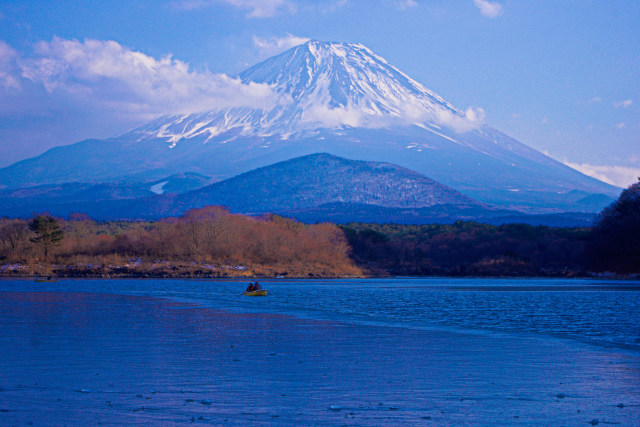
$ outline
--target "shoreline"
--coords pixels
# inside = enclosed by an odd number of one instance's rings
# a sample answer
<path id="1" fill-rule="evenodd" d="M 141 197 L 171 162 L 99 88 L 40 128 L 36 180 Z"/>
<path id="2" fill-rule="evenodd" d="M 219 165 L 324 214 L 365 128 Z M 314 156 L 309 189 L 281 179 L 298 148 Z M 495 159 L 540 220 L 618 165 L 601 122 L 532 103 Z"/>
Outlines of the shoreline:
<path id="1" fill-rule="evenodd" d="M 489 274 L 477 275 L 450 274 L 418 275 L 348 275 L 333 275 L 311 274 L 300 276 L 286 274 L 282 275 L 257 275 L 241 274 L 235 275 L 226 273 L 220 274 L 209 273 L 175 272 L 136 271 L 126 272 L 100 272 L 95 271 L 77 271 L 73 273 L 56 271 L 46 274 L 37 274 L 41 278 L 51 277 L 57 279 L 239 279 L 253 280 L 282 279 L 300 280 L 311 279 L 378 279 L 403 277 L 412 278 L 469 278 L 524 279 L 587 279 L 610 280 L 640 280 L 640 273 L 625 274 L 606 272 L 602 273 L 586 272 L 579 273 L 569 272 L 563 274 L 525 275 Z M 35 278 L 36 274 L 31 273 L 0 271 L 0 278 L 9 278 L 24 279 Z"/>

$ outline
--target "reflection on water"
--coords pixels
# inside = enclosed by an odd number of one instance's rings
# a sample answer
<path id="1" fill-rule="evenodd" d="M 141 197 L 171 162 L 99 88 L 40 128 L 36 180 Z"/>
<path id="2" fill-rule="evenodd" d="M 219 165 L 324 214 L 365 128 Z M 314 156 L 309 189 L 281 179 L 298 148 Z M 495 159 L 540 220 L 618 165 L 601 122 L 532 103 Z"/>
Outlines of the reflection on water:
<path id="1" fill-rule="evenodd" d="M 453 328 L 459 330 L 535 334 L 572 339 L 598 345 L 623 347 L 635 351 L 640 350 L 640 282 L 624 282 L 556 279 L 501 279 L 396 278 L 380 280 L 345 280 L 263 281 L 262 286 L 270 290 L 269 297 L 249 298 L 240 296 L 247 284 L 242 281 L 150 280 L 66 280 L 56 283 L 38 283 L 12 280 L 0 281 L 0 290 L 41 290 L 108 293 L 155 296 L 196 303 L 213 308 L 239 312 L 260 312 L 288 314 L 306 318 L 417 328 Z"/>

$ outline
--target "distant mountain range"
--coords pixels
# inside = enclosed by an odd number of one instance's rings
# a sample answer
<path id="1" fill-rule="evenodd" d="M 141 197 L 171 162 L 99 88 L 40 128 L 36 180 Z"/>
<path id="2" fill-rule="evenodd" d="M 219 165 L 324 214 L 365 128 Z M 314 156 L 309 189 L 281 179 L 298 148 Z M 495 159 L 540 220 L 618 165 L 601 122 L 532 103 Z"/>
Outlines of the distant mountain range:
<path id="1" fill-rule="evenodd" d="M 22 161 L 0 170 L 2 197 L 9 201 L 0 211 L 1 216 L 29 208 L 35 211 L 52 210 L 51 206 L 87 205 L 90 201 L 105 205 L 103 212 L 118 216 L 138 210 L 134 202 L 130 211 L 119 210 L 125 202 L 108 203 L 113 200 L 142 199 L 156 203 L 154 215 L 172 214 L 186 207 L 207 204 L 225 204 L 245 212 L 298 212 L 320 206 L 370 205 L 390 209 L 432 208 L 439 205 L 472 206 L 498 210 L 515 210 L 527 214 L 574 212 L 592 213 L 600 210 L 618 196 L 620 189 L 584 175 L 480 122 L 473 110 L 462 111 L 412 79 L 362 45 L 311 41 L 271 58 L 239 74 L 243 82 L 269 83 L 280 96 L 271 107 L 261 109 L 237 108 L 159 118 L 121 136 L 106 140 L 90 140 L 50 150 L 38 157 Z M 94 197 L 83 191 L 98 184 L 123 192 L 106 198 L 97 190 Z M 149 192 L 185 194 L 147 199 Z M 34 197 L 30 199 L 14 190 L 29 188 Z M 354 164 L 333 155 L 368 162 Z M 303 157 L 317 153 L 329 153 L 333 156 Z M 263 168 L 278 163 L 276 169 Z"/>
<path id="2" fill-rule="evenodd" d="M 69 183 L 42 185 L 30 187 L 0 190 L 0 216 L 29 216 L 34 213 L 46 211 L 64 216 L 74 212 L 83 213 L 92 210 L 92 206 L 103 204 L 108 205 L 117 201 L 124 200 L 128 201 L 152 197 L 157 194 L 186 192 L 209 184 L 215 180 L 206 176 L 194 173 L 185 173 L 169 176 L 160 180 L 143 183 L 105 183 L 101 184 L 81 183 Z"/>

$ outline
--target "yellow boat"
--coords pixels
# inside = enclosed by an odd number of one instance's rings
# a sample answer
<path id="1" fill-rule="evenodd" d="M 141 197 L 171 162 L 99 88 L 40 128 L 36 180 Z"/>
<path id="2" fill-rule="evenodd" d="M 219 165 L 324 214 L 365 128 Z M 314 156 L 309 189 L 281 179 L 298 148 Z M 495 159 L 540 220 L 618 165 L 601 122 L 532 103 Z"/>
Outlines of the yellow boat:
<path id="1" fill-rule="evenodd" d="M 258 290 L 256 291 L 252 291 L 248 292 L 246 291 L 242 294 L 245 296 L 266 296 L 267 294 L 267 290 Z"/>

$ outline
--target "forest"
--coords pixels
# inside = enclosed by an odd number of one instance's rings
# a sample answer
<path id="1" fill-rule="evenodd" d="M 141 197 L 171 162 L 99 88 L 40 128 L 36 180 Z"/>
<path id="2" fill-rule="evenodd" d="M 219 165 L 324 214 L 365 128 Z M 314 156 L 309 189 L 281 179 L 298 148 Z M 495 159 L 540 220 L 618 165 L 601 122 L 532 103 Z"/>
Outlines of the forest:
<path id="1" fill-rule="evenodd" d="M 586 228 L 557 228 L 519 224 L 508 224 L 499 226 L 470 222 L 459 221 L 449 225 L 349 224 L 342 227 L 352 248 L 354 260 L 369 274 L 378 275 L 465 276 L 586 276 L 584 260 L 590 230 Z"/>
<path id="2" fill-rule="evenodd" d="M 606 275 L 640 274 L 640 182 L 624 190 L 618 200 L 600 213 L 594 227 L 568 228 L 515 224 L 493 225 L 467 221 L 425 225 L 351 223 L 339 226 L 331 223 L 307 224 L 275 215 L 256 217 L 233 214 L 223 207 L 215 206 L 189 210 L 183 216 L 151 222 L 133 221 L 97 222 L 82 214 L 72 214 L 68 219 L 54 218 L 45 214 L 34 216 L 31 220 L 0 218 L 0 276 L 52 275 L 70 277 L 343 277 L 406 275 L 433 276 L 541 276 L 584 277 Z"/>

